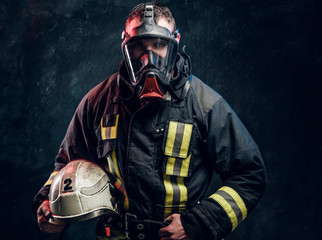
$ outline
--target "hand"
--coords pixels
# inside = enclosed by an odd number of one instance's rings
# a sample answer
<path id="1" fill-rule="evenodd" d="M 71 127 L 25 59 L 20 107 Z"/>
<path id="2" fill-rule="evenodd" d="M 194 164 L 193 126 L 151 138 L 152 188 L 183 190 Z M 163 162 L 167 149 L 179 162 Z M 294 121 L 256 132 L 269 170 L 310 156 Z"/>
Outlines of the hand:
<path id="1" fill-rule="evenodd" d="M 37 219 L 40 230 L 50 233 L 56 233 L 64 231 L 65 225 L 58 225 L 50 223 L 49 222 L 48 220 L 51 216 L 51 212 L 48 199 L 42 202 L 37 211 Z"/>
<path id="2" fill-rule="evenodd" d="M 169 225 L 159 230 L 159 236 L 162 238 L 159 240 L 191 240 L 191 238 L 187 235 L 183 226 L 181 222 L 180 215 L 181 214 L 173 214 L 164 220 L 166 222 L 171 222 L 170 225 Z"/>

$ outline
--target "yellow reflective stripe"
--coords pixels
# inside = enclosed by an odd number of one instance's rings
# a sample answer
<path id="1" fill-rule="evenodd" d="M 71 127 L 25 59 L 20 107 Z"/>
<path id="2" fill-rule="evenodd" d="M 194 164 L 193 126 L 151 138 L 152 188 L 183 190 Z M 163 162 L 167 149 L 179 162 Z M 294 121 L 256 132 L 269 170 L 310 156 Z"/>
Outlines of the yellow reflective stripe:
<path id="1" fill-rule="evenodd" d="M 172 206 L 173 198 L 173 189 L 171 185 L 170 176 L 165 174 L 164 175 L 164 183 L 166 192 L 165 205 L 168 206 Z"/>
<path id="2" fill-rule="evenodd" d="M 180 152 L 180 157 L 185 158 L 187 156 L 189 148 L 191 136 L 192 130 L 192 124 L 184 124 L 184 130 L 182 142 Z"/>
<path id="3" fill-rule="evenodd" d="M 55 171 L 51 173 L 53 174 L 50 175 L 50 178 L 56 176 L 57 175 L 59 171 Z"/>
<path id="4" fill-rule="evenodd" d="M 113 161 L 110 155 L 107 156 L 108 164 L 109 172 L 113 174 L 114 174 L 113 167 Z"/>
<path id="5" fill-rule="evenodd" d="M 192 124 L 170 121 L 169 126 L 165 148 L 165 155 L 174 157 L 187 158 L 190 144 L 193 126 Z"/>
<path id="6" fill-rule="evenodd" d="M 170 121 L 169 124 L 166 143 L 164 153 L 167 157 L 167 161 L 166 168 L 164 176 L 165 198 L 165 204 L 164 217 L 168 216 L 174 212 L 179 212 L 183 211 L 186 207 L 187 200 L 188 194 L 187 188 L 184 183 L 184 177 L 187 177 L 189 173 L 189 168 L 191 157 L 188 153 L 192 134 L 193 125 L 174 121 Z"/>
<path id="7" fill-rule="evenodd" d="M 246 206 L 244 202 L 238 193 L 233 189 L 227 186 L 224 186 L 219 189 L 220 190 L 222 190 L 226 192 L 234 199 L 238 206 L 242 214 L 242 220 L 244 220 L 246 218 L 247 214 L 247 210 Z"/>
<path id="8" fill-rule="evenodd" d="M 103 116 L 101 119 L 101 136 L 102 140 L 106 140 L 107 138 L 107 137 L 106 134 L 107 136 L 106 131 L 107 127 L 103 127 Z"/>
<path id="9" fill-rule="evenodd" d="M 182 177 L 177 177 L 177 181 L 180 191 L 180 202 L 179 206 L 180 208 L 180 212 L 185 209 L 187 201 L 187 188 L 184 184 L 184 178 Z"/>
<path id="10" fill-rule="evenodd" d="M 169 126 L 167 138 L 165 150 L 165 154 L 169 156 L 171 156 L 173 151 L 174 144 L 177 128 L 178 122 L 176 122 L 170 121 Z"/>
<path id="11" fill-rule="evenodd" d="M 166 172 L 165 173 L 169 175 L 173 175 L 174 169 L 174 167 L 176 159 L 175 157 L 168 157 L 167 162 L 166 168 Z"/>
<path id="12" fill-rule="evenodd" d="M 168 207 L 171 206 L 172 206 L 173 200 L 173 189 L 171 184 L 170 177 L 169 175 L 164 174 L 164 184 L 166 192 L 165 201 L 165 210 L 164 214 L 165 218 L 171 214 L 172 213 L 172 209 Z"/>
<path id="13" fill-rule="evenodd" d="M 117 129 L 119 117 L 119 114 L 117 114 L 116 117 L 116 121 L 115 126 L 111 127 L 110 132 L 110 139 L 116 139 L 117 133 Z"/>
<path id="14" fill-rule="evenodd" d="M 165 201 L 164 218 L 165 218 L 172 214 L 173 209 L 177 209 L 177 210 L 180 214 L 186 207 L 187 200 L 188 196 L 187 188 L 184 183 L 184 177 L 180 177 L 172 176 L 165 174 L 164 175 L 164 184 L 166 192 Z"/>
<path id="15" fill-rule="evenodd" d="M 231 221 L 232 225 L 232 230 L 234 230 L 238 224 L 244 220 L 246 218 L 247 214 L 247 209 L 245 204 L 243 200 L 239 194 L 232 188 L 227 186 L 222 186 L 218 191 L 209 197 L 211 198 L 218 202 L 223 209 L 224 209 Z"/>
<path id="16" fill-rule="evenodd" d="M 220 204 L 220 205 L 225 211 L 230 219 L 232 226 L 232 231 L 237 227 L 238 223 L 237 217 L 231 206 L 229 204 L 223 197 L 215 193 L 216 194 L 211 195 L 212 200 L 213 199 Z"/>
<path id="17" fill-rule="evenodd" d="M 112 139 L 116 139 L 117 135 L 117 130 L 119 118 L 119 114 L 116 115 L 115 125 L 110 127 L 104 127 L 103 124 L 103 116 L 101 119 L 101 139 L 103 140 Z"/>
<path id="18" fill-rule="evenodd" d="M 123 194 L 124 198 L 123 206 L 127 211 L 129 208 L 129 201 L 124 183 L 120 173 L 116 156 L 116 152 L 114 151 L 112 151 L 111 155 L 109 155 L 107 156 L 109 172 L 113 174 L 113 176 L 115 176 L 116 181 L 114 184 L 115 187 Z"/>
<path id="19" fill-rule="evenodd" d="M 180 172 L 180 176 L 185 177 L 189 176 L 188 175 L 190 162 L 191 157 L 191 153 L 188 157 L 189 158 L 184 159 L 182 163 L 181 171 Z"/>
<path id="20" fill-rule="evenodd" d="M 185 159 L 173 157 L 168 156 L 167 161 L 166 169 L 165 173 L 169 175 L 181 176 L 182 177 L 187 177 L 189 172 L 189 168 L 190 164 L 191 154 Z"/>
<path id="21" fill-rule="evenodd" d="M 123 193 L 124 198 L 123 207 L 124 207 L 126 211 L 127 210 L 129 209 L 129 201 L 127 193 L 124 185 L 121 179 L 117 178 L 116 177 L 116 182 L 114 183 L 115 187 Z"/>
<path id="22" fill-rule="evenodd" d="M 112 159 L 115 171 L 118 178 L 123 182 L 123 178 L 122 180 L 121 176 L 118 165 L 116 157 L 116 152 L 114 151 L 112 151 Z"/>
<path id="23" fill-rule="evenodd" d="M 51 185 L 54 177 L 58 174 L 59 171 L 55 171 L 53 172 L 52 172 L 49 178 L 44 185 L 45 186 Z"/>
<path id="24" fill-rule="evenodd" d="M 124 205 L 123 206 L 125 210 L 129 210 L 129 200 L 127 194 L 124 199 L 124 204 L 123 202 Z"/>
<path id="25" fill-rule="evenodd" d="M 46 186 L 51 185 L 53 180 L 51 179 L 47 180 L 47 182 L 43 185 Z"/>

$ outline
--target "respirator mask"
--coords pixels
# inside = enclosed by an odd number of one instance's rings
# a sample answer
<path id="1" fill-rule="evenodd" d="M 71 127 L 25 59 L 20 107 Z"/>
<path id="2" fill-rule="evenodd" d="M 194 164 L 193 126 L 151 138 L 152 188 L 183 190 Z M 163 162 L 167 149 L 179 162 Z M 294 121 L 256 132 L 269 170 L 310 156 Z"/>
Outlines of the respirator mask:
<path id="1" fill-rule="evenodd" d="M 123 39 L 122 48 L 123 57 L 125 61 L 130 80 L 131 85 L 137 89 L 138 98 L 143 101 L 149 101 L 161 99 L 166 92 L 171 82 L 172 74 L 176 61 L 179 42 L 178 44 L 179 33 L 176 31 L 171 33 L 167 28 L 157 25 L 154 20 L 153 5 L 147 2 L 141 25 L 135 28 L 134 27 L 130 33 L 123 31 L 122 36 Z"/>

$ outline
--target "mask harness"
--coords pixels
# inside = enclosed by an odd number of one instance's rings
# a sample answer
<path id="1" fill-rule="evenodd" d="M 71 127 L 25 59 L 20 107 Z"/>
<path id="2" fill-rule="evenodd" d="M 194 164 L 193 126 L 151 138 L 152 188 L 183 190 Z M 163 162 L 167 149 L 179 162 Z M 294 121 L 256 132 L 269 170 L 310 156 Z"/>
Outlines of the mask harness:
<path id="1" fill-rule="evenodd" d="M 154 20 L 153 3 L 147 3 L 145 9 L 141 25 L 135 28 L 129 34 L 124 30 L 122 34 L 123 41 L 122 46 L 122 52 L 126 65 L 130 80 L 132 86 L 136 88 L 137 97 L 143 102 L 148 102 L 163 99 L 170 85 L 177 56 L 178 48 L 178 43 L 177 39 L 179 35 L 178 31 L 171 33 L 167 28 L 157 25 Z"/>

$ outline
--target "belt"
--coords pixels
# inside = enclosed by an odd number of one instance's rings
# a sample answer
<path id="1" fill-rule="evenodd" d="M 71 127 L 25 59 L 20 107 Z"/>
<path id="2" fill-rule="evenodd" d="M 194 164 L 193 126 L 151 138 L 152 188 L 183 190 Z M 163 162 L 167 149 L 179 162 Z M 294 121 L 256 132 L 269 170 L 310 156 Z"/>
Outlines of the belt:
<path id="1" fill-rule="evenodd" d="M 139 219 L 134 215 L 127 213 L 126 212 L 124 220 L 125 226 L 125 233 L 127 238 L 133 240 L 140 240 L 147 239 L 151 240 L 155 239 L 159 239 L 161 238 L 157 235 L 160 229 L 169 225 L 169 223 L 159 221 L 144 219 Z"/>
<path id="2" fill-rule="evenodd" d="M 110 218 L 103 224 L 105 229 L 110 227 L 112 229 L 117 229 L 125 234 L 126 239 L 135 240 L 142 240 L 146 239 L 151 240 L 159 240 L 160 238 L 158 235 L 159 230 L 164 227 L 169 225 L 169 223 L 154 220 L 146 219 L 139 219 L 134 215 L 129 213 L 125 213 L 121 218 L 114 219 Z"/>

